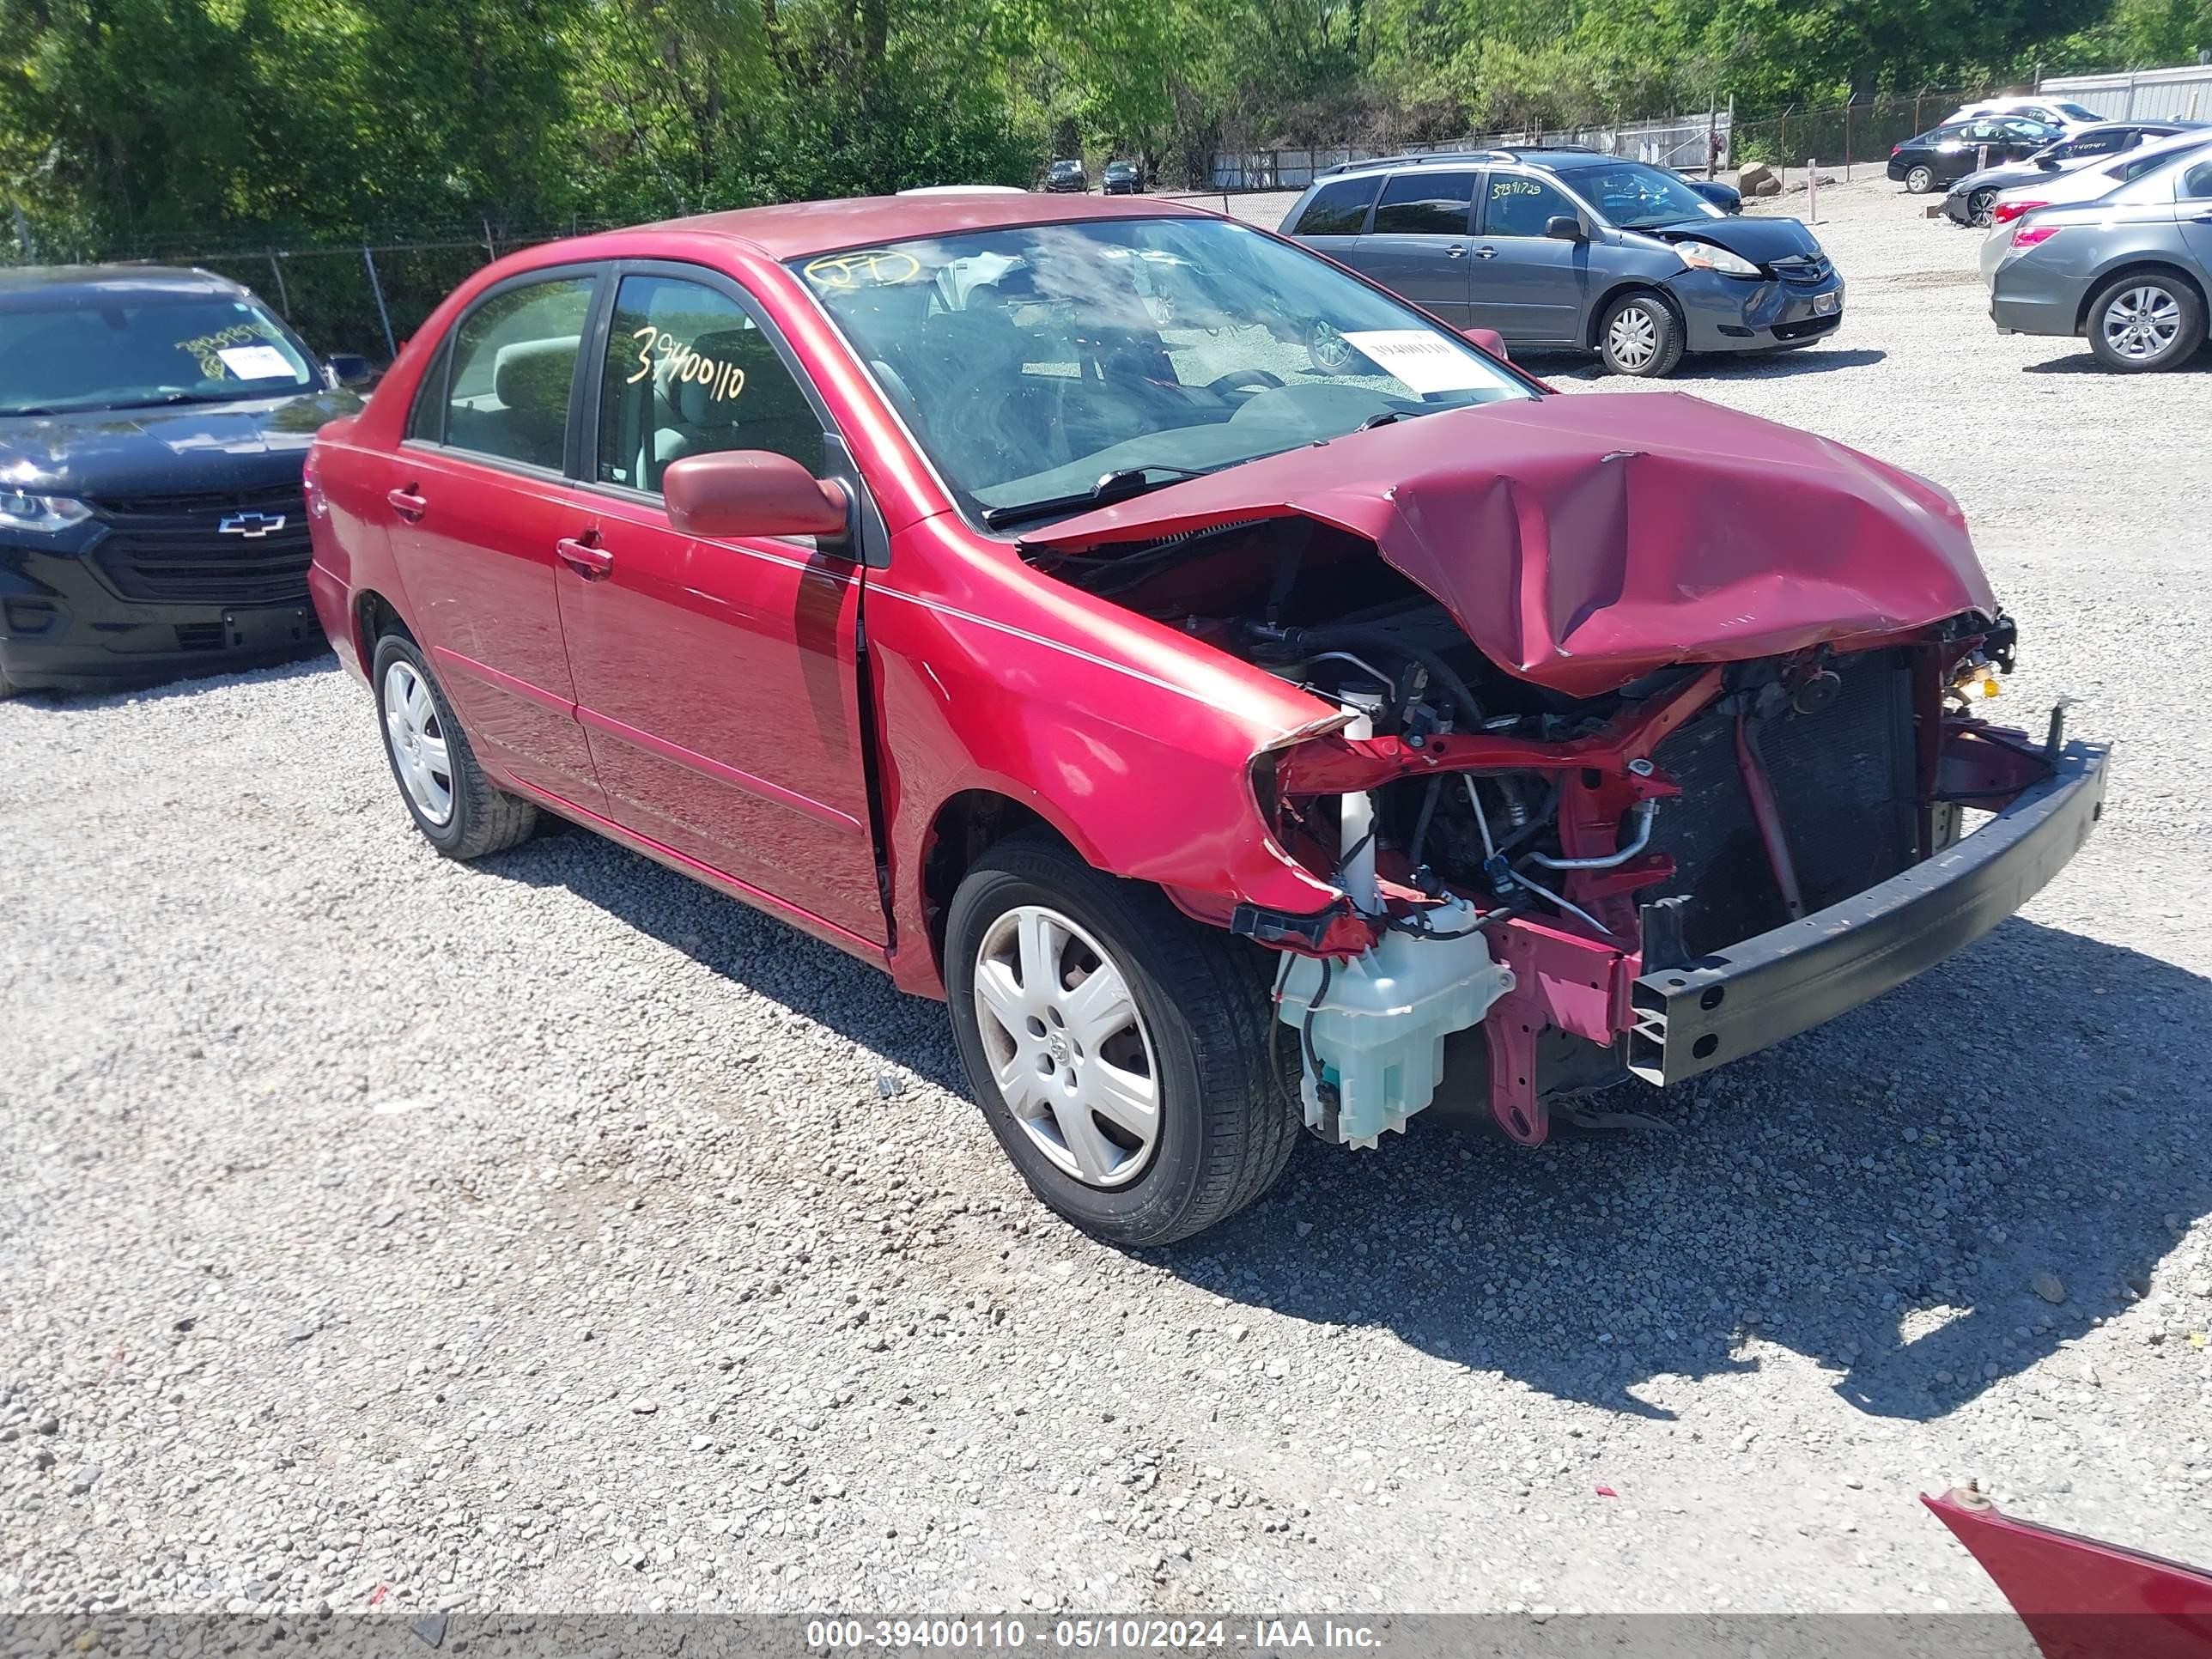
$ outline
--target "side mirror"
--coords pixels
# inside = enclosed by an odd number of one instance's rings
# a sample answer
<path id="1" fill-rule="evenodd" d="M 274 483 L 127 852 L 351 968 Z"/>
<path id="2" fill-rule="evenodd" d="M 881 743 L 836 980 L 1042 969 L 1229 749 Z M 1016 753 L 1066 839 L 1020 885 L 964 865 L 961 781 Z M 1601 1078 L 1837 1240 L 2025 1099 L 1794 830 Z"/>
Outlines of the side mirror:
<path id="1" fill-rule="evenodd" d="M 336 385 L 342 387 L 358 387 L 368 384 L 374 378 L 366 357 L 352 354 L 333 354 L 326 361 L 326 366 Z"/>
<path id="2" fill-rule="evenodd" d="M 1574 242 L 1582 242 L 1588 240 L 1588 234 L 1578 216 L 1569 215 L 1555 215 L 1547 219 L 1544 231 L 1545 237 Z"/>
<path id="3" fill-rule="evenodd" d="M 1489 355 L 1502 360 L 1510 360 L 1506 346 L 1502 336 L 1496 331 L 1486 327 L 1471 327 L 1463 331 L 1463 337 L 1472 343 Z"/>
<path id="4" fill-rule="evenodd" d="M 662 492 L 672 526 L 686 534 L 711 538 L 754 536 L 844 538 L 849 532 L 851 501 L 844 487 L 835 481 L 816 479 L 799 463 L 786 456 L 768 451 L 726 451 L 685 457 L 669 464 L 662 477 Z"/>

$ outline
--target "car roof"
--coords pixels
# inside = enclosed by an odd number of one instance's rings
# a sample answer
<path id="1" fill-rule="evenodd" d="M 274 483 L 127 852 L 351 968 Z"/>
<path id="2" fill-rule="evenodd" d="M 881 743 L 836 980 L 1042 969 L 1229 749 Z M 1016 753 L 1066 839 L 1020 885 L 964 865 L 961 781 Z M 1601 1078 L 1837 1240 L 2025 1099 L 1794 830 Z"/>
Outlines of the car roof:
<path id="1" fill-rule="evenodd" d="M 58 297 L 86 297 L 123 291 L 242 295 L 250 290 L 216 274 L 200 270 L 134 264 L 70 264 L 0 267 L 0 303 L 37 296 L 41 301 Z"/>
<path id="2" fill-rule="evenodd" d="M 1025 191 L 1014 194 L 963 192 L 928 196 L 873 197 L 737 210 L 659 222 L 644 229 L 723 236 L 746 242 L 775 259 L 965 232 L 1100 220 L 1175 216 L 1219 218 L 1219 214 L 1159 198 L 1050 196 Z M 563 246 L 573 252 L 588 253 L 589 238 Z M 635 234 L 633 230 L 602 233 L 609 237 Z"/>
<path id="3" fill-rule="evenodd" d="M 1630 161 L 1636 158 L 1611 156 L 1593 149 L 1579 146 L 1498 145 L 1471 149 L 1437 151 L 1365 158 L 1334 165 L 1316 174 L 1316 182 L 1352 175 L 1420 169 L 1430 166 L 1476 164 L 1517 164 L 1556 170 L 1611 161 Z"/>

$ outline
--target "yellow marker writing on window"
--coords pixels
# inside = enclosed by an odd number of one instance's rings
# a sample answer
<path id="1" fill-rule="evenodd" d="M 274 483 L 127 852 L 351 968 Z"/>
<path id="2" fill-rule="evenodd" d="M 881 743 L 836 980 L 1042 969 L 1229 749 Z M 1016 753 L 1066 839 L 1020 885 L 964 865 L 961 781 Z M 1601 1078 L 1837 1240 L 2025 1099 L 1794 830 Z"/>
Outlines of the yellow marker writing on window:
<path id="1" fill-rule="evenodd" d="M 714 401 L 728 401 L 741 395 L 747 380 L 744 368 L 734 363 L 714 359 L 677 341 L 673 336 L 654 325 L 648 325 L 633 331 L 633 338 L 637 341 L 637 367 L 624 384 L 635 384 L 665 364 L 668 386 L 688 384 L 705 386 Z"/>

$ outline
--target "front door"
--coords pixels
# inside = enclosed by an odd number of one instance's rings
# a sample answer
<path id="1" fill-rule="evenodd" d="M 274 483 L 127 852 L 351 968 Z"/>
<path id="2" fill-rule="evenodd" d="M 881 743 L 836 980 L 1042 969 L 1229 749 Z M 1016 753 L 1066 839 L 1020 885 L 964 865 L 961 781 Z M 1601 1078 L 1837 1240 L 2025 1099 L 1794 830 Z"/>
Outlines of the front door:
<path id="1" fill-rule="evenodd" d="M 1469 216 L 1476 173 L 1420 170 L 1399 173 L 1388 180 L 1376 204 L 1370 228 L 1355 244 L 1349 261 L 1356 269 L 1455 328 L 1468 326 Z"/>
<path id="2" fill-rule="evenodd" d="M 1582 332 L 1583 308 L 1590 294 L 1591 241 L 1563 241 L 1543 234 L 1550 219 L 1560 216 L 1586 219 L 1572 200 L 1547 181 L 1534 175 L 1497 170 L 1488 173 L 1482 196 L 1480 232 L 1474 240 L 1472 325 L 1495 329 L 1510 345 L 1585 345 Z"/>
<path id="3" fill-rule="evenodd" d="M 391 545 L 424 651 L 483 761 L 532 787 L 595 811 L 601 803 L 590 751 L 574 714 L 574 693 L 562 640 L 556 589 L 556 544 L 572 520 L 563 475 L 573 390 L 597 278 L 590 270 L 532 274 L 491 290 L 461 321 L 423 382 L 386 481 Z"/>
<path id="4" fill-rule="evenodd" d="M 726 279 L 690 267 L 652 267 L 621 274 L 597 375 L 595 436 L 561 533 L 582 549 L 556 579 L 579 710 L 612 820 L 633 833 L 870 945 L 887 941 L 867 805 L 857 659 L 861 571 L 854 550 L 771 538 L 702 542 L 672 528 L 660 498 L 661 473 L 678 458 L 718 450 L 773 450 L 823 476 L 830 462 L 824 416 L 750 307 Z"/>

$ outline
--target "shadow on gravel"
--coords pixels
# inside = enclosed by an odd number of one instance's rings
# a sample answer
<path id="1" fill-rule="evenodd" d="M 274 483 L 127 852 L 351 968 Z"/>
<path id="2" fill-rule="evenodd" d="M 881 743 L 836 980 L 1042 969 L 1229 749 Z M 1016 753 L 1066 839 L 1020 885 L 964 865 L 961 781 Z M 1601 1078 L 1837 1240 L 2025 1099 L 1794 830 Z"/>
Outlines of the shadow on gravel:
<path id="1" fill-rule="evenodd" d="M 1887 360 L 1887 352 L 1875 348 L 1823 349 L 1817 347 L 1765 353 L 1686 356 L 1668 383 L 1757 379 L 1784 379 L 1809 374 L 1867 366 Z M 1614 378 L 1597 359 L 1585 354 L 1541 354 L 1529 352 L 1516 354 L 1513 362 L 1545 379 L 1597 382 Z"/>
<path id="2" fill-rule="evenodd" d="M 1608 1103 L 1665 1115 L 1672 1131 L 1576 1135 L 1529 1155 L 1486 1134 L 1425 1118 L 1371 1154 L 1304 1145 L 1285 1183 L 1256 1208 L 1158 1260 L 1220 1296 L 1316 1322 L 1384 1328 L 1425 1352 L 1519 1380 L 1547 1394 L 1643 1416 L 1670 1416 L 1632 1391 L 1658 1374 L 1697 1377 L 1757 1368 L 1752 1336 L 1820 1360 L 1844 1398 L 1872 1415 L 1936 1419 L 2134 1301 L 2185 1225 L 2212 1210 L 2212 981 L 2142 954 L 2015 919 L 1955 962 L 1844 1019 L 1703 1079 L 1686 1102 L 1638 1087 Z"/>
<path id="3" fill-rule="evenodd" d="M 532 886 L 564 888 L 638 931 L 683 952 L 727 980 L 837 1032 L 926 1081 L 963 1096 L 966 1087 L 940 1003 L 899 993 L 885 975 L 781 921 L 591 832 L 544 814 L 540 835 L 510 852 L 478 861 L 475 869 Z"/>
<path id="4" fill-rule="evenodd" d="M 1668 1095 L 1632 1085 L 1609 1103 L 1661 1118 L 1653 1132 L 1555 1134 L 1533 1154 L 1432 1109 L 1374 1152 L 1350 1153 L 1304 1139 L 1282 1183 L 1251 1211 L 1149 1260 L 1218 1296 L 1316 1323 L 1382 1328 L 1426 1353 L 1517 1379 L 1546 1394 L 1646 1417 L 1671 1416 L 1634 1390 L 1660 1374 L 1696 1378 L 1758 1368 L 1751 1337 L 1819 1359 L 1846 1400 L 1877 1416 L 1936 1419 L 2131 1303 L 2187 1224 L 2212 1210 L 2212 981 L 2147 955 L 2015 918 L 1958 959 L 1867 1008 Z M 585 831 L 550 833 L 477 867 L 528 885 L 563 887 L 740 985 L 958 1096 L 965 1090 L 939 1005 L 897 994 L 883 975 L 828 946 Z"/>
<path id="5" fill-rule="evenodd" d="M 337 656 L 325 646 L 313 653 L 270 665 L 232 669 L 200 676 L 137 685 L 123 683 L 112 688 L 80 690 L 28 690 L 9 700 L 11 706 L 82 708 L 107 704 L 162 702 L 199 696 L 246 682 L 276 684 L 337 670 Z"/>
<path id="6" fill-rule="evenodd" d="M 2116 375 L 2122 372 L 2108 369 L 2094 356 L 2085 342 L 2075 342 L 2076 349 L 2069 355 L 2024 367 L 2023 373 L 2036 374 L 2073 374 Z M 2185 363 L 2160 372 L 2170 374 L 2212 374 L 2212 349 L 2203 349 Z"/>

